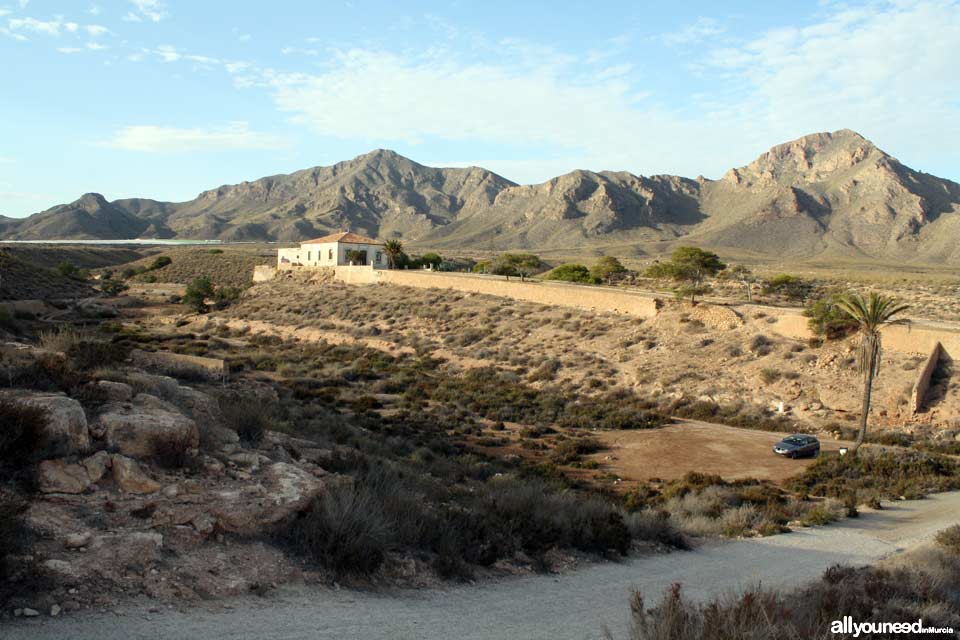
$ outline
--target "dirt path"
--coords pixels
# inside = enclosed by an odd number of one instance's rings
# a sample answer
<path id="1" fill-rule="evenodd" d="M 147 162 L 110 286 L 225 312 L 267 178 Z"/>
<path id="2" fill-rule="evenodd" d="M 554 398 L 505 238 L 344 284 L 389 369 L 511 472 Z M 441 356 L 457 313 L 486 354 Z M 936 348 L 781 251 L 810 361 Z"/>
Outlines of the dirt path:
<path id="1" fill-rule="evenodd" d="M 866 564 L 928 540 L 935 532 L 960 520 L 960 491 L 919 501 L 893 504 L 887 509 L 828 527 L 804 530 L 771 538 L 707 545 L 697 550 L 632 559 L 628 562 L 597 564 L 562 576 L 539 576 L 442 590 L 378 593 L 298 587 L 266 597 L 233 600 L 222 608 L 148 614 L 149 603 L 120 612 L 32 620 L 0 626 L 0 633 L 6 640 L 114 640 L 202 638 L 206 640 L 360 640 L 386 638 L 393 640 L 469 640 L 510 639 L 539 640 L 600 638 L 603 625 L 608 625 L 617 637 L 623 637 L 628 615 L 627 600 L 631 588 L 638 587 L 650 598 L 657 598 L 673 582 L 681 582 L 689 595 L 703 598 L 755 583 L 778 587 L 794 585 L 819 576 L 824 569 L 836 563 Z"/>

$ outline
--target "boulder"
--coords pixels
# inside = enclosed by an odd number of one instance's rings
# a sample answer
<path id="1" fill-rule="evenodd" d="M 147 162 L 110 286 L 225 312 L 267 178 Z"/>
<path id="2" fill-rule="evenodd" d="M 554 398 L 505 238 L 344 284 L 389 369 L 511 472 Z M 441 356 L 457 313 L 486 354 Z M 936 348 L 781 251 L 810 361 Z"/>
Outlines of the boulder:
<path id="1" fill-rule="evenodd" d="M 149 494 L 160 490 L 161 485 L 147 476 L 141 469 L 138 463 L 134 460 L 114 453 L 111 457 L 111 463 L 114 481 L 119 489 L 128 493 Z"/>
<path id="2" fill-rule="evenodd" d="M 134 395 L 132 387 L 128 384 L 117 382 L 103 380 L 93 383 L 94 387 L 107 401 L 114 402 L 123 402 L 130 401 Z"/>
<path id="3" fill-rule="evenodd" d="M 208 395 L 186 386 L 178 386 L 176 393 L 175 403 L 185 414 L 196 422 L 201 429 L 212 424 L 218 424 L 223 420 L 218 401 Z"/>
<path id="4" fill-rule="evenodd" d="M 104 406 L 98 419 L 98 425 L 108 445 L 125 455 L 140 458 L 149 458 L 154 452 L 156 442 L 161 439 L 185 439 L 190 448 L 196 448 L 199 443 L 199 433 L 195 422 L 181 413 L 176 407 L 153 396 L 138 393 L 129 403 L 111 403 Z"/>
<path id="5" fill-rule="evenodd" d="M 111 465 L 111 455 L 104 451 L 98 451 L 97 453 L 82 460 L 81 463 L 84 467 L 91 483 L 98 483 L 106 474 Z"/>
<path id="6" fill-rule="evenodd" d="M 40 453 L 45 457 L 62 456 L 88 452 L 91 444 L 87 421 L 82 405 L 77 401 L 62 394 L 54 393 L 14 392 L 6 396 L 16 401 L 45 409 L 48 417 L 43 433 L 43 440 Z"/>
<path id="7" fill-rule="evenodd" d="M 39 490 L 44 493 L 58 493 L 79 494 L 86 490 L 91 484 L 86 470 L 83 465 L 75 463 L 68 463 L 61 459 L 43 460 L 37 467 L 37 482 Z"/>
<path id="8" fill-rule="evenodd" d="M 248 534 L 260 533 L 279 522 L 306 508 L 312 500 L 324 490 L 326 483 L 334 481 L 332 476 L 321 479 L 294 464 L 279 462 L 265 467 L 256 477 L 257 483 L 252 482 L 237 490 L 223 491 L 217 494 L 217 499 L 209 512 L 215 517 L 219 530 Z"/>
<path id="9" fill-rule="evenodd" d="M 79 533 L 69 534 L 64 538 L 64 547 L 68 549 L 77 549 L 88 546 L 92 540 L 92 534 L 88 531 Z"/>

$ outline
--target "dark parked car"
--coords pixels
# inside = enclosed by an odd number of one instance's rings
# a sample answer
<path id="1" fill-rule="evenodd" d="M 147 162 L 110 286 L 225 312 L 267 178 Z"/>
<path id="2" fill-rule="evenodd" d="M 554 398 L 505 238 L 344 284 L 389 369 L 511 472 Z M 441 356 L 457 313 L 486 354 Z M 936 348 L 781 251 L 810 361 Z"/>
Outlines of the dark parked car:
<path id="1" fill-rule="evenodd" d="M 801 435 L 797 434 L 785 438 L 773 446 L 773 453 L 792 458 L 807 456 L 816 457 L 820 451 L 820 445 L 819 440 L 815 437 L 807 435 Z"/>

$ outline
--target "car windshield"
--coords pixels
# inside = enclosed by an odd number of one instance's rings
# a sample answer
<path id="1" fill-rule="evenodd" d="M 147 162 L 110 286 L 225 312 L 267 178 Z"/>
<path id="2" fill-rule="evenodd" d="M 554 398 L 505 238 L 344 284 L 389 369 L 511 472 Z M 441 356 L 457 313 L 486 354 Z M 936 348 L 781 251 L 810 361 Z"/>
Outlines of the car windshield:
<path id="1" fill-rule="evenodd" d="M 788 444 L 801 445 L 806 443 L 806 439 L 798 436 L 792 436 L 785 439 L 784 442 Z"/>

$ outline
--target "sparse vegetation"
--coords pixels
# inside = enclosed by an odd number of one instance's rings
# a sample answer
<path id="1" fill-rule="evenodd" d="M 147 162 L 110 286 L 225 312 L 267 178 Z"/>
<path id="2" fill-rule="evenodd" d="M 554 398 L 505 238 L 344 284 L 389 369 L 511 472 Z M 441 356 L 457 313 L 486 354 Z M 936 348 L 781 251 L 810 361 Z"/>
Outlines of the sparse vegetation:
<path id="1" fill-rule="evenodd" d="M 783 592 L 757 586 L 735 595 L 727 595 L 702 603 L 687 599 L 680 584 L 673 584 L 652 608 L 638 591 L 630 601 L 632 621 L 627 640 L 723 640 L 729 638 L 829 638 L 836 634 L 831 629 L 832 622 L 848 616 L 858 623 L 885 623 L 922 620 L 925 627 L 947 627 L 956 624 L 955 592 L 960 581 L 960 560 L 943 552 L 913 555 L 909 564 L 874 567 L 851 567 L 836 565 L 828 569 L 818 581 L 806 586 Z"/>
<path id="2" fill-rule="evenodd" d="M 787 485 L 789 489 L 809 495 L 842 498 L 854 492 L 864 501 L 869 495 L 897 499 L 901 497 L 918 498 L 932 492 L 960 489 L 960 467 L 957 462 L 945 456 L 915 451 L 900 451 L 892 450 L 878 451 L 860 451 L 858 456 L 824 453 L 801 474 Z"/>
<path id="3" fill-rule="evenodd" d="M 236 431 L 242 443 L 249 446 L 258 444 L 262 441 L 266 431 L 277 428 L 274 420 L 275 408 L 269 404 L 257 399 L 240 397 L 230 394 L 221 397 L 220 406 L 226 427 Z"/>
<path id="4" fill-rule="evenodd" d="M 647 269 L 645 275 L 651 278 L 662 278 L 671 279 L 683 285 L 674 290 L 678 298 L 690 297 L 691 302 L 695 302 L 696 296 L 708 293 L 711 289 L 705 282 L 706 278 L 714 276 L 724 269 L 726 265 L 722 262 L 717 254 L 695 247 L 682 246 L 675 249 L 672 254 L 669 262 L 657 263 Z"/>
<path id="5" fill-rule="evenodd" d="M 960 525 L 954 525 L 938 532 L 935 538 L 936 543 L 947 552 L 955 556 L 960 556 Z"/>
<path id="6" fill-rule="evenodd" d="M 779 295 L 791 301 L 804 301 L 813 293 L 813 284 L 810 282 L 799 277 L 788 274 L 780 274 L 766 281 L 762 293 Z"/>

